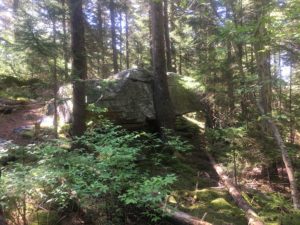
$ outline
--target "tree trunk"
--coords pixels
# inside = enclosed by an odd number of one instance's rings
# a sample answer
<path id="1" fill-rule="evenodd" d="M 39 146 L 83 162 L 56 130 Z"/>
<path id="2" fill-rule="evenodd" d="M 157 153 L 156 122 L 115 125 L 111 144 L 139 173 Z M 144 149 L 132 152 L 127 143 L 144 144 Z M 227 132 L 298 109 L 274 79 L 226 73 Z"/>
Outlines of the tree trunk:
<path id="1" fill-rule="evenodd" d="M 170 37 L 169 24 L 168 7 L 168 0 L 164 0 L 164 4 L 163 9 L 164 7 L 164 27 L 165 41 L 166 51 L 166 55 L 167 71 L 172 71 L 172 63 L 171 46 Z"/>
<path id="2" fill-rule="evenodd" d="M 175 115 L 169 92 L 168 88 L 166 70 L 165 47 L 164 36 L 163 7 L 161 1 L 150 1 L 151 11 L 152 37 L 153 52 L 152 56 L 154 71 L 154 103 L 156 112 L 156 116 L 159 128 L 164 128 L 173 129 L 175 124 Z"/>
<path id="3" fill-rule="evenodd" d="M 55 138 L 58 138 L 58 117 L 57 102 L 58 85 L 57 68 L 57 58 L 56 51 L 53 57 L 53 85 L 54 103 L 54 119 L 53 121 Z M 53 44 L 56 48 L 56 22 L 54 18 L 52 22 L 53 28 Z"/>
<path id="4" fill-rule="evenodd" d="M 235 107 L 235 103 L 234 86 L 233 78 L 232 61 L 231 45 L 230 41 L 227 41 L 227 57 L 225 65 L 226 65 L 225 72 L 226 79 L 227 83 L 227 94 L 229 105 L 229 110 L 230 114 L 229 117 L 232 117 L 234 112 Z"/>
<path id="5" fill-rule="evenodd" d="M 169 209 L 167 208 L 163 208 L 163 211 L 167 213 L 172 221 L 173 222 L 185 225 L 212 225 L 212 224 L 205 221 L 196 217 L 190 215 L 186 213 L 176 210 Z"/>
<path id="6" fill-rule="evenodd" d="M 67 80 L 69 78 L 68 63 L 69 59 L 68 46 L 67 29 L 66 9 L 65 4 L 65 0 L 62 0 L 62 7 L 63 12 L 62 16 L 63 34 L 63 47 L 64 65 L 64 71 L 65 79 Z"/>
<path id="7" fill-rule="evenodd" d="M 115 74 L 118 73 L 119 70 L 118 65 L 118 56 L 117 49 L 116 28 L 116 24 L 115 20 L 116 16 L 115 9 L 115 4 L 114 0 L 110 0 L 109 8 L 110 10 L 111 28 L 112 43 L 113 57 L 113 69 Z"/>
<path id="8" fill-rule="evenodd" d="M 220 164 L 217 164 L 211 154 L 207 152 L 207 155 L 213 167 L 224 184 L 237 205 L 244 211 L 248 220 L 248 224 L 251 225 L 262 225 L 264 224 L 252 208 L 243 197 L 241 193 L 226 174 L 224 170 Z"/>
<path id="9" fill-rule="evenodd" d="M 123 68 L 123 60 L 122 56 L 123 52 L 123 27 L 122 22 L 123 18 L 122 13 L 120 10 L 119 17 L 119 50 L 120 48 L 119 53 L 119 68 L 121 72 Z"/>
<path id="10" fill-rule="evenodd" d="M 171 59 L 172 63 L 171 63 L 173 71 L 174 72 L 176 73 L 177 71 L 177 62 L 176 53 L 177 49 L 176 49 L 174 41 L 170 38 L 171 54 Z M 169 18 L 170 26 L 170 31 L 172 32 L 176 29 L 175 20 L 175 9 L 176 11 L 175 3 L 174 1 L 170 1 L 170 20 Z"/>
<path id="11" fill-rule="evenodd" d="M 129 12 L 129 5 L 128 7 L 127 2 L 126 0 L 126 4 L 125 19 L 125 29 L 126 35 L 125 33 L 126 37 L 126 68 L 128 69 L 130 68 L 129 49 L 129 23 L 128 19 L 129 15 L 128 16 Z"/>
<path id="12" fill-rule="evenodd" d="M 85 85 L 84 81 L 87 77 L 87 63 L 85 46 L 84 29 L 84 20 L 82 8 L 82 0 L 70 0 L 71 26 L 71 35 L 72 43 L 71 47 L 72 57 L 72 69 L 73 91 L 73 112 L 72 135 L 75 136 L 82 136 L 86 129 L 85 119 L 86 117 L 85 90 Z"/>
<path id="13" fill-rule="evenodd" d="M 98 39 L 99 47 L 98 52 L 99 62 L 100 60 L 98 67 L 98 74 L 101 78 L 105 78 L 107 74 L 107 69 L 105 65 L 105 57 L 106 51 L 104 43 L 104 22 L 102 5 L 102 1 L 97 1 L 97 14 L 98 32 Z"/>
<path id="14" fill-rule="evenodd" d="M 269 1 L 270 0 L 255 0 L 255 5 L 257 10 L 256 21 L 258 25 L 255 35 L 254 48 L 257 67 L 257 71 L 260 81 L 260 87 L 261 85 L 260 94 L 260 98 L 261 104 L 266 115 L 270 115 L 272 111 L 272 81 L 270 65 L 270 51 L 265 47 L 269 44 L 268 38 L 268 34 L 265 25 L 265 21 L 263 17 L 266 16 L 265 8 Z"/>
<path id="15" fill-rule="evenodd" d="M 269 116 L 267 118 L 263 107 L 258 101 L 257 106 L 262 116 L 265 116 L 264 118 L 273 134 L 273 136 L 280 150 L 282 157 L 287 173 L 290 185 L 291 192 L 291 196 L 293 203 L 293 205 L 295 209 L 299 209 L 300 207 L 300 203 L 298 198 L 299 196 L 297 186 L 297 180 L 296 182 L 293 166 L 287 150 L 283 140 L 276 125 Z"/>
<path id="16" fill-rule="evenodd" d="M 294 125 L 295 123 L 295 119 L 293 113 L 292 96 L 292 90 L 293 72 L 293 65 L 290 65 L 290 69 L 289 86 L 289 117 L 290 117 L 289 121 L 289 125 L 290 135 L 289 140 L 291 144 L 294 144 L 295 140 L 295 129 Z"/>

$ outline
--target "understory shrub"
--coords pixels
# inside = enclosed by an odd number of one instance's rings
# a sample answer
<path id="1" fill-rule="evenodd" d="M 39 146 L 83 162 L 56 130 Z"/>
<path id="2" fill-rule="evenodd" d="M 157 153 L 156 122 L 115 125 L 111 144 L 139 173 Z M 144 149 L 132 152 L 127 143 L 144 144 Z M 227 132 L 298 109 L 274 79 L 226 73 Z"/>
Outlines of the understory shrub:
<path id="1" fill-rule="evenodd" d="M 1 179 L 0 197 L 2 205 L 7 217 L 12 220 L 14 216 L 13 212 L 18 212 L 23 220 L 30 219 L 29 215 L 41 208 L 63 212 L 73 209 L 79 209 L 89 215 L 94 224 L 122 224 L 129 214 L 128 209 L 135 208 L 141 210 L 153 220 L 158 220 L 161 214 L 159 207 L 170 191 L 170 186 L 176 179 L 175 175 L 169 173 L 163 164 L 165 158 L 172 158 L 172 151 L 183 151 L 186 143 L 179 138 L 168 135 L 167 139 L 163 141 L 154 134 L 143 132 L 130 132 L 106 122 L 99 127 L 91 129 L 82 137 L 76 140 L 82 148 L 70 151 L 69 144 L 61 141 L 49 142 L 45 144 L 25 147 L 26 157 L 33 157 L 34 161 L 19 158 L 17 163 L 13 163 L 4 168 Z"/>

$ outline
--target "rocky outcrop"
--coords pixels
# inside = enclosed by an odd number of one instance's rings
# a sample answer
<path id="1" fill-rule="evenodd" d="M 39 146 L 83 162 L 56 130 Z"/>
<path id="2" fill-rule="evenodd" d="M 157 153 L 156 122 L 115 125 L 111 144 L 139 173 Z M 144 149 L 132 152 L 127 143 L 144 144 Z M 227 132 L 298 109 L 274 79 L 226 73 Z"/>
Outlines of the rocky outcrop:
<path id="1" fill-rule="evenodd" d="M 136 69 L 124 71 L 103 80 L 85 80 L 87 93 L 86 94 L 88 104 L 93 104 L 100 107 L 107 108 L 107 116 L 111 119 L 116 121 L 120 124 L 143 124 L 150 120 L 155 120 L 155 112 L 153 100 L 153 77 L 151 73 L 145 70 Z M 168 76 L 168 81 L 171 98 L 177 115 L 181 115 L 187 113 L 201 110 L 201 104 L 200 104 L 202 96 L 199 91 L 201 88 L 200 84 L 191 78 L 171 73 Z M 58 93 L 59 99 L 59 105 L 58 110 L 60 119 L 66 122 L 71 119 L 72 109 L 72 85 L 68 84 L 60 88 Z"/>

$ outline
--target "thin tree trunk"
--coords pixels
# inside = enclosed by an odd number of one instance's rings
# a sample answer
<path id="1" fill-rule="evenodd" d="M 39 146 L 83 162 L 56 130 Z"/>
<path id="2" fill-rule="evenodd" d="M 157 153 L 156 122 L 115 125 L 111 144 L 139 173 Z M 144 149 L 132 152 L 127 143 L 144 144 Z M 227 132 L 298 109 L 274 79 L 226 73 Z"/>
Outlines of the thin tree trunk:
<path id="1" fill-rule="evenodd" d="M 248 220 L 248 224 L 251 225 L 262 225 L 264 224 L 260 219 L 256 213 L 243 197 L 241 193 L 233 183 L 229 177 L 228 177 L 223 168 L 220 164 L 217 164 L 211 154 L 207 152 L 207 155 L 210 161 L 210 162 L 220 178 L 223 182 L 232 197 L 237 205 L 244 211 Z"/>
<path id="2" fill-rule="evenodd" d="M 57 68 L 57 58 L 56 53 L 55 51 L 53 58 L 53 85 L 54 103 L 54 118 L 53 122 L 54 128 L 54 132 L 55 138 L 58 138 L 58 111 L 57 107 L 58 107 L 57 103 L 58 98 L 57 100 L 58 85 Z M 56 46 L 56 22 L 54 18 L 52 22 L 53 28 L 53 42 L 55 48 Z"/>
<path id="3" fill-rule="evenodd" d="M 279 83 L 280 81 L 279 86 L 279 116 L 283 115 L 282 114 L 282 77 L 281 62 L 281 53 L 279 50 L 279 61 L 278 59 L 279 68 L 278 73 L 279 71 Z"/>
<path id="4" fill-rule="evenodd" d="M 98 75 L 100 75 L 100 77 L 105 78 L 106 74 L 105 61 L 105 57 L 104 38 L 104 25 L 103 16 L 102 1 L 98 0 L 100 1 L 97 1 L 97 14 L 98 32 L 98 40 L 99 44 L 98 55 L 100 63 L 100 65 L 98 65 L 98 69 L 99 71 Z"/>
<path id="5" fill-rule="evenodd" d="M 262 116 L 265 116 L 264 118 L 273 134 L 273 136 L 279 148 L 281 153 L 282 159 L 284 163 L 288 177 L 290 185 L 291 192 L 291 196 L 293 203 L 293 205 L 295 209 L 299 209 L 300 207 L 300 203 L 298 198 L 299 196 L 297 187 L 297 183 L 294 172 L 293 166 L 286 147 L 277 127 L 270 117 L 266 117 L 266 113 L 265 115 L 264 109 L 260 102 L 259 103 L 258 101 L 257 106 Z"/>
<path id="6" fill-rule="evenodd" d="M 115 20 L 116 16 L 115 9 L 115 4 L 114 0 L 110 0 L 109 9 L 110 7 L 110 11 L 111 29 L 112 42 L 113 56 L 113 69 L 115 74 L 119 72 L 118 61 L 117 45 L 116 34 L 116 24 Z"/>
<path id="7" fill-rule="evenodd" d="M 13 6 L 12 4 L 13 10 L 13 15 L 15 20 L 17 19 L 19 6 L 20 6 L 20 0 L 13 0 Z M 15 41 L 18 41 L 19 32 L 16 26 L 14 28 L 14 37 Z"/>
<path id="8" fill-rule="evenodd" d="M 119 56 L 119 65 L 121 72 L 122 70 L 123 64 L 123 60 L 122 56 L 123 52 L 123 31 L 122 20 L 123 20 L 122 16 L 122 12 L 120 12 L 119 19 L 120 17 L 119 22 L 119 49 L 120 47 Z"/>
<path id="9" fill-rule="evenodd" d="M 179 74 L 183 74 L 182 67 L 182 51 L 180 46 L 179 48 L 179 65 L 178 66 Z"/>
<path id="10" fill-rule="evenodd" d="M 154 77 L 154 103 L 156 114 L 156 118 L 160 129 L 163 128 L 173 129 L 175 124 L 175 115 L 169 92 L 167 80 L 166 69 L 165 49 L 164 34 L 163 11 L 163 6 L 161 1 L 150 1 L 151 11 L 152 36 L 153 52 L 152 59 L 153 57 Z"/>
<path id="11" fill-rule="evenodd" d="M 235 98 L 234 91 L 233 76 L 232 63 L 232 62 L 231 43 L 228 40 L 227 45 L 227 58 L 225 72 L 227 83 L 227 94 L 229 101 L 229 107 L 230 115 L 228 116 L 232 117 L 234 115 L 232 115 L 234 111 L 235 107 Z"/>
<path id="12" fill-rule="evenodd" d="M 263 17 L 264 17 L 266 13 L 265 10 L 266 6 L 270 0 L 260 1 L 262 0 L 255 0 L 255 5 L 257 10 L 256 21 L 259 25 L 258 26 L 255 34 L 254 49 L 257 67 L 257 71 L 260 81 L 261 88 L 260 91 L 260 98 L 261 104 L 266 114 L 271 114 L 272 110 L 272 81 L 270 63 L 270 51 L 266 47 L 269 41 L 267 38 L 268 35 Z"/>
<path id="13" fill-rule="evenodd" d="M 171 46 L 170 37 L 169 24 L 168 7 L 168 0 L 164 0 L 163 9 L 164 7 L 164 27 L 165 41 L 166 51 L 166 55 L 167 71 L 172 71 L 172 63 Z"/>
<path id="14" fill-rule="evenodd" d="M 126 35 L 125 33 L 126 37 L 126 68 L 129 69 L 130 67 L 129 49 L 129 23 L 128 19 L 129 15 L 128 16 L 129 6 L 128 7 L 127 2 L 126 0 L 126 4 L 125 19 L 125 29 Z"/>
<path id="15" fill-rule="evenodd" d="M 73 90 L 73 112 L 72 135 L 75 136 L 82 136 L 86 129 L 85 119 L 86 117 L 85 90 L 85 83 L 84 81 L 87 77 L 87 63 L 85 46 L 84 29 L 84 21 L 82 7 L 82 0 L 70 0 L 71 26 L 71 36 L 72 42 L 71 46 L 72 58 L 72 68 Z"/>
<path id="16" fill-rule="evenodd" d="M 64 65 L 64 71 L 65 79 L 67 79 L 69 78 L 68 63 L 69 59 L 68 46 L 67 29 L 66 11 L 65 0 L 62 0 L 62 4 L 63 12 L 62 16 L 63 34 L 63 47 Z"/>
<path id="17" fill-rule="evenodd" d="M 176 49 L 174 41 L 170 38 L 171 54 L 171 59 L 172 63 L 171 63 L 173 71 L 174 72 L 176 73 L 177 71 L 177 60 L 176 55 L 177 49 Z M 170 31 L 172 32 L 176 29 L 175 20 L 175 12 L 176 8 L 175 6 L 175 2 L 171 0 L 170 3 L 170 21 L 169 19 L 170 25 Z"/>
<path id="18" fill-rule="evenodd" d="M 294 130 L 295 132 L 294 125 L 295 121 L 293 113 L 292 98 L 292 89 L 293 73 L 293 65 L 290 65 L 290 69 L 289 86 L 289 115 L 290 119 L 289 123 L 290 127 L 290 135 L 289 139 L 291 144 L 294 144 L 295 134 Z"/>

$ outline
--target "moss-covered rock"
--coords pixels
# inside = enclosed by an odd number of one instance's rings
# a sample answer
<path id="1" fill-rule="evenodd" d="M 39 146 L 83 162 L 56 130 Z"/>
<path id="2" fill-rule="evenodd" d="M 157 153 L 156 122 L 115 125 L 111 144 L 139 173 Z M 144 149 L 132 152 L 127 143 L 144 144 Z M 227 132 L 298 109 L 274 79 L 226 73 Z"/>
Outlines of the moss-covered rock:
<path id="1" fill-rule="evenodd" d="M 138 69 L 134 69 L 124 71 L 103 80 L 86 80 L 87 102 L 91 104 L 108 109 L 105 115 L 121 124 L 144 124 L 148 121 L 155 120 L 155 112 L 153 98 L 153 76 L 149 71 Z M 172 73 L 168 75 L 168 81 L 171 98 L 177 115 L 181 115 L 189 112 L 193 112 L 201 110 L 201 104 L 198 103 L 201 101 L 201 86 L 199 82 L 191 78 Z M 68 106 L 71 101 L 72 91 L 72 85 L 69 84 L 61 87 L 59 91 L 60 105 L 67 106 L 60 110 L 70 114 L 72 110 Z"/>

